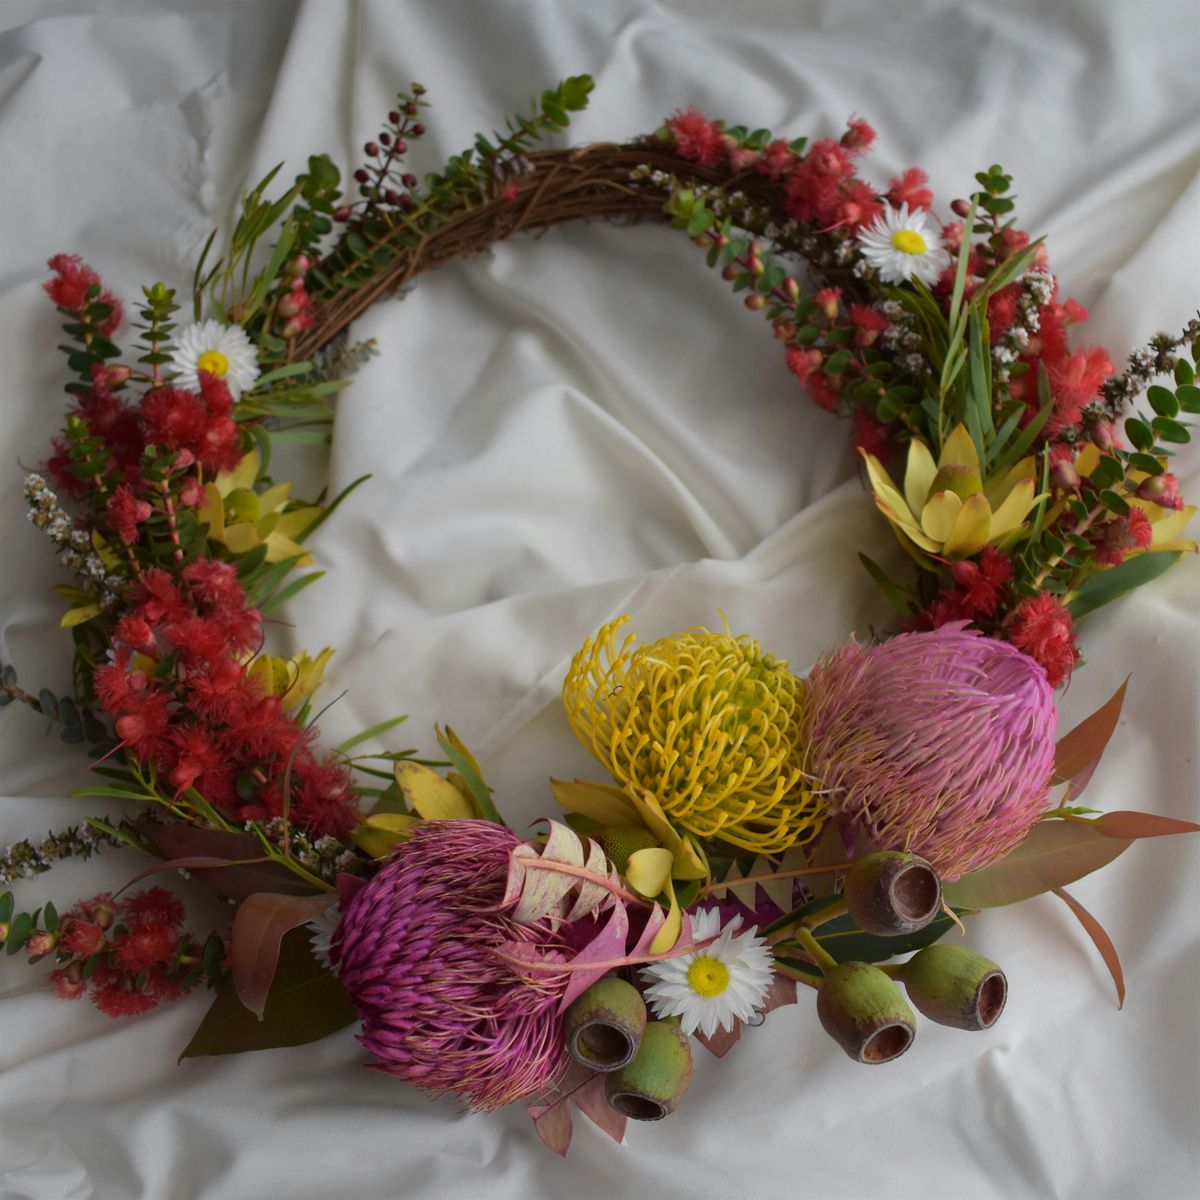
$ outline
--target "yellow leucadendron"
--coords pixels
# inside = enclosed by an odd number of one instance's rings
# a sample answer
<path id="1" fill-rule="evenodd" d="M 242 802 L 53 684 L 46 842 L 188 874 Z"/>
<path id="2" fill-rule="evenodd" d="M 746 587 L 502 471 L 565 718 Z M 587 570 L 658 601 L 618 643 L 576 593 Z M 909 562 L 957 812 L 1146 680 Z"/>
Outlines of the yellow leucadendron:
<path id="1" fill-rule="evenodd" d="M 1025 458 L 1002 475 L 983 481 L 977 450 L 964 425 L 958 425 L 946 439 L 936 462 L 927 444 L 915 438 L 910 442 L 902 493 L 878 459 L 862 451 L 877 505 L 899 534 L 920 549 L 951 560 L 970 558 L 988 544 L 1002 542 L 1020 528 L 1027 514 L 1042 497 L 1035 494 L 1037 469 L 1034 457 Z"/>

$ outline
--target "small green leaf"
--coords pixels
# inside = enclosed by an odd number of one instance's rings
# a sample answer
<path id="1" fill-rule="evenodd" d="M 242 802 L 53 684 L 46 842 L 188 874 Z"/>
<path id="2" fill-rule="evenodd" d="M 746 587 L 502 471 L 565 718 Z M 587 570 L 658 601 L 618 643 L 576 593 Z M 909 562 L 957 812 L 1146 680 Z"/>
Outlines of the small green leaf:
<path id="1" fill-rule="evenodd" d="M 1148 452 L 1154 447 L 1154 435 L 1149 426 L 1142 419 L 1132 416 L 1125 421 L 1125 431 L 1131 442 L 1139 451 Z"/>
<path id="2" fill-rule="evenodd" d="M 1156 414 L 1170 418 L 1175 417 L 1180 409 L 1174 393 L 1170 390 L 1161 386 L 1151 386 L 1147 392 L 1147 399 Z"/>
<path id="3" fill-rule="evenodd" d="M 1151 423 L 1153 431 L 1162 441 L 1172 444 L 1187 444 L 1190 440 L 1190 434 L 1186 426 L 1177 421 L 1165 416 L 1156 416 Z"/>
<path id="4" fill-rule="evenodd" d="M 9 928 L 5 944 L 7 954 L 14 955 L 21 950 L 33 931 L 34 924 L 33 919 L 29 913 L 23 911 L 14 918 Z"/>
<path id="5" fill-rule="evenodd" d="M 408 719 L 406 715 L 401 715 L 373 725 L 339 744 L 336 748 L 337 752 L 343 754 L 369 740 L 398 726 Z"/>
<path id="6" fill-rule="evenodd" d="M 1115 566 L 1106 569 L 1086 580 L 1075 590 L 1067 606 L 1072 618 L 1077 621 L 1102 606 L 1156 578 L 1170 568 L 1182 556 L 1180 551 L 1155 551 L 1136 555 Z"/>

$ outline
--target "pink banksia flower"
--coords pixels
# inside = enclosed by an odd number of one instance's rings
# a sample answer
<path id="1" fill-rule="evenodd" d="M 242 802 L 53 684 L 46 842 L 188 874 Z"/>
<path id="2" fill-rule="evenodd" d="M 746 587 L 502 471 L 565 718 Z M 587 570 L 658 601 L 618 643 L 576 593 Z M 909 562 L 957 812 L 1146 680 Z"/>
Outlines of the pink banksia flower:
<path id="1" fill-rule="evenodd" d="M 547 921 L 519 924 L 501 909 L 511 853 L 521 842 L 510 830 L 482 820 L 438 820 L 418 827 L 409 840 L 397 846 L 393 859 L 344 905 L 343 919 L 333 939 L 332 959 L 364 1024 L 359 1040 L 378 1061 L 371 1066 L 439 1094 L 448 1092 L 463 1096 L 474 1110 L 488 1110 L 541 1092 L 554 1080 L 564 1063 L 563 1023 L 558 1011 L 568 980 L 568 972 L 524 973 L 496 954 L 501 947 L 511 956 L 518 942 L 542 959 L 568 950 Z"/>
<path id="2" fill-rule="evenodd" d="M 1046 674 L 1036 662 L 1007 643 L 984 636 L 957 621 L 932 631 L 902 634 L 875 646 L 845 645 L 823 658 L 805 680 L 804 705 L 808 767 L 832 814 L 865 848 L 908 850 L 927 859 L 950 881 L 1000 858 L 1018 844 L 1045 808 L 1053 766 L 1056 712 Z"/>

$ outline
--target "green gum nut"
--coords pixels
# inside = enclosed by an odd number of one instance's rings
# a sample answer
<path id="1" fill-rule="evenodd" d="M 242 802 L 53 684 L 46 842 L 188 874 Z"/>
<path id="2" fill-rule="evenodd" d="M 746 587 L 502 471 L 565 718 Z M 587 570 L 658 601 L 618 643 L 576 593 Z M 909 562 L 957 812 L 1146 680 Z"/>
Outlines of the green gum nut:
<path id="1" fill-rule="evenodd" d="M 995 963 L 961 946 L 939 943 L 922 950 L 902 966 L 899 974 L 914 1005 L 929 1019 L 941 1024 L 965 1030 L 978 1031 L 991 1027 L 1003 1011 L 1007 997 L 1007 982 L 1005 974 Z"/>
<path id="2" fill-rule="evenodd" d="M 880 969 L 865 963 L 851 962 L 838 965 L 827 972 L 817 997 L 817 1012 L 823 1027 L 852 1059 L 861 1063 L 876 1064 L 891 1061 L 909 1049 L 915 1035 L 915 1016 L 891 978 Z"/>
<path id="3" fill-rule="evenodd" d="M 617 976 L 608 976 L 593 984 L 570 1005 L 565 1016 L 565 1034 L 567 1049 L 577 1062 L 592 1070 L 607 1072 L 617 1070 L 632 1062 L 637 1054 L 647 1022 L 646 1005 L 635 987 Z"/>
<path id="4" fill-rule="evenodd" d="M 638 1053 L 631 1063 L 606 1076 L 605 1093 L 609 1105 L 624 1116 L 637 1120 L 659 1120 L 674 1112 L 691 1082 L 693 1070 L 690 1042 L 678 1024 L 672 1021 L 650 1021 L 645 1027 Z"/>
<path id="5" fill-rule="evenodd" d="M 850 914 L 864 931 L 880 936 L 895 936 L 916 932 L 929 924 L 940 911 L 942 899 L 940 878 L 929 862 L 914 854 L 883 850 L 853 862 L 844 879 L 844 896 Z"/>

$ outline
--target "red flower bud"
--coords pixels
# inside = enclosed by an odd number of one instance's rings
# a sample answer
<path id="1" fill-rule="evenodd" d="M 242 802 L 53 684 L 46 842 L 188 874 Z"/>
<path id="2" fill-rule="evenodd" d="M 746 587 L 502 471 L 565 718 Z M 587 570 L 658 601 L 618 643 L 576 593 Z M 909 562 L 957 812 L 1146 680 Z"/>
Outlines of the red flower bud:
<path id="1" fill-rule="evenodd" d="M 395 153 L 402 156 L 408 149 L 407 143 L 402 139 L 398 139 L 395 143 L 393 148 Z"/>
<path id="2" fill-rule="evenodd" d="M 1135 494 L 1137 498 L 1155 503 L 1164 508 L 1180 510 L 1185 506 L 1178 489 L 1178 480 L 1171 472 L 1164 472 L 1160 474 L 1147 477 L 1138 487 Z"/>
<path id="3" fill-rule="evenodd" d="M 426 131 L 425 126 L 419 122 L 412 125 L 410 132 L 412 136 L 419 137 L 423 135 Z"/>
<path id="4" fill-rule="evenodd" d="M 334 211 L 333 216 L 334 221 L 343 222 L 348 220 L 351 214 L 351 210 L 350 206 L 341 206 Z"/>
<path id="5" fill-rule="evenodd" d="M 956 215 L 963 218 L 967 217 L 970 211 L 970 204 L 967 200 L 959 198 L 952 201 L 950 208 Z"/>
<path id="6" fill-rule="evenodd" d="M 401 180 L 402 184 L 407 188 L 415 188 L 418 184 L 418 179 L 416 175 L 411 173 L 406 173 L 402 175 Z"/>
<path id="7" fill-rule="evenodd" d="M 367 142 L 364 146 L 364 153 L 370 157 L 376 157 L 380 154 L 379 146 L 374 142 Z"/>

